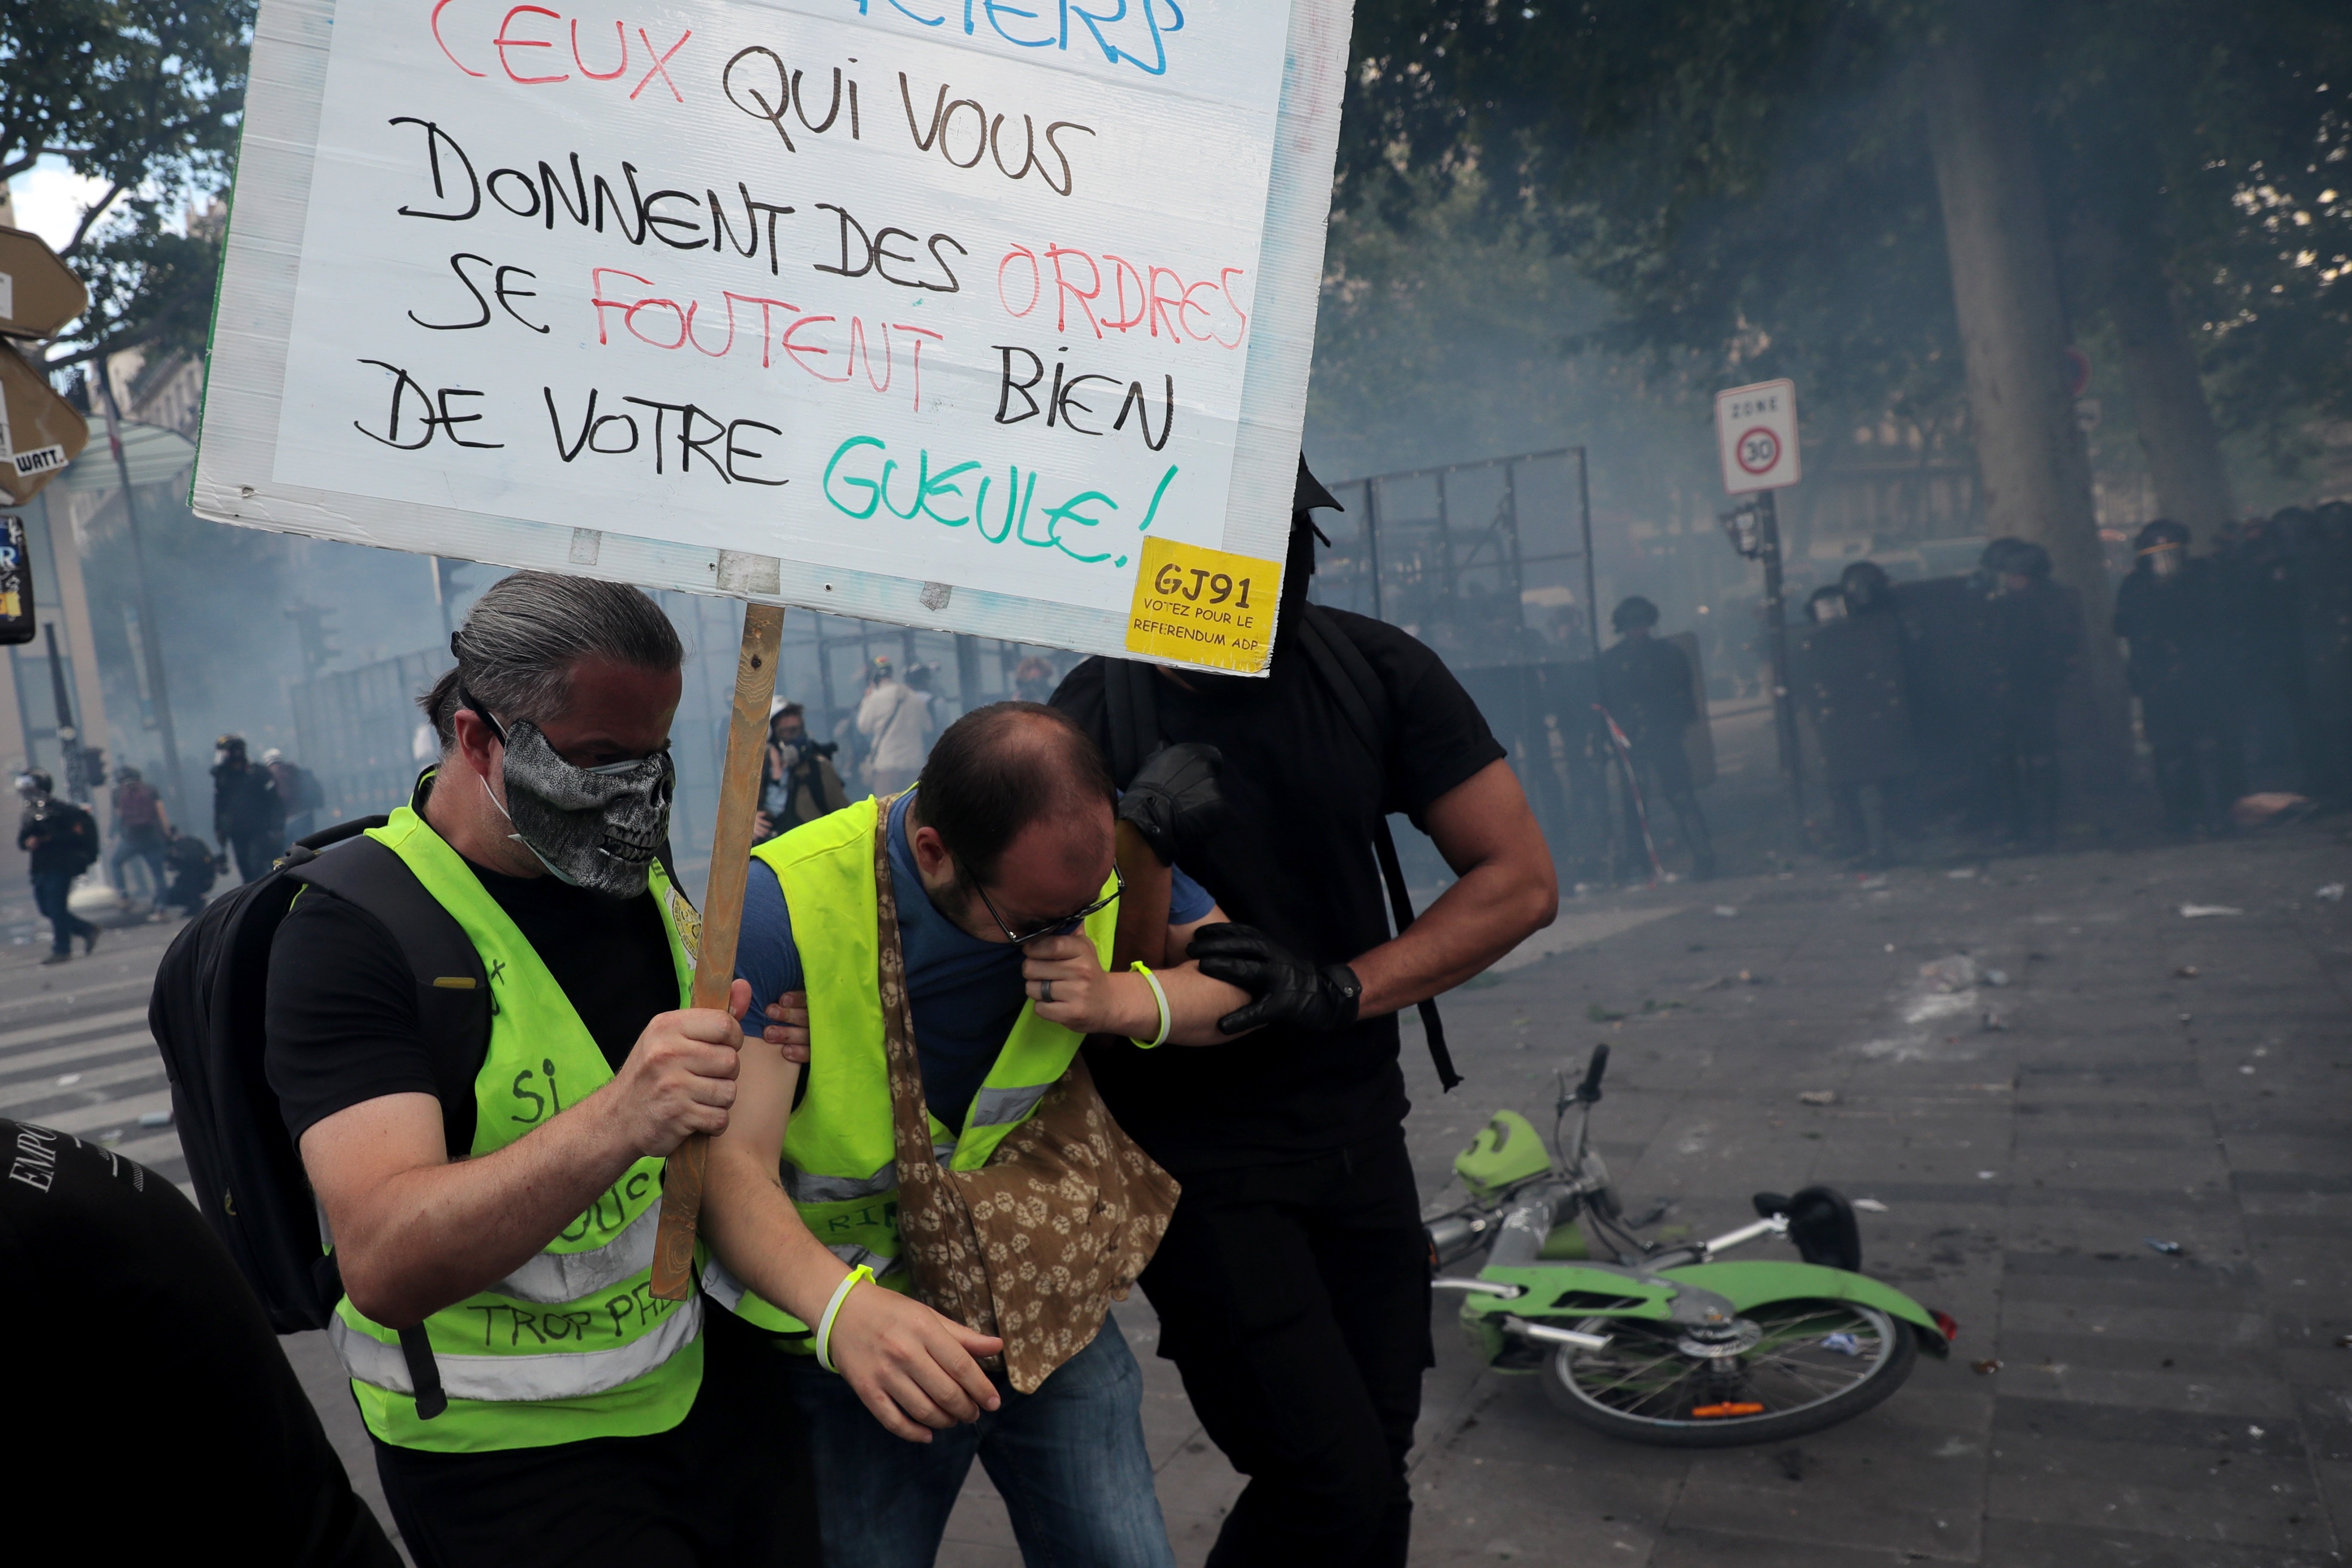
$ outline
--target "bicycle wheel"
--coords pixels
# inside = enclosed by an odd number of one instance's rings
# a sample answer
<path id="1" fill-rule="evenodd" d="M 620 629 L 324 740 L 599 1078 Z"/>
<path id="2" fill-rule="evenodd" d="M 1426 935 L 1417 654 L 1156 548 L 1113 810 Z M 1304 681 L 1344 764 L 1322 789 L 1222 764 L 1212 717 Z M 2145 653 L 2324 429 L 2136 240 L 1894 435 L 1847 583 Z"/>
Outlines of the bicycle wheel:
<path id="1" fill-rule="evenodd" d="M 1562 1345 L 1547 1363 L 1543 1379 L 1546 1394 L 1558 1408 L 1584 1426 L 1630 1440 L 1665 1446 L 1716 1447 L 1780 1439 L 1822 1429 L 1864 1412 L 1894 1394 L 1916 1366 L 1917 1351 L 1911 1327 L 1870 1306 L 1841 1300 L 1796 1300 L 1764 1304 L 1743 1312 L 1724 1342 L 1701 1344 L 1682 1326 L 1640 1320 L 1594 1318 L 1576 1325 L 1585 1331 L 1611 1335 L 1612 1343 L 1600 1352 Z"/>

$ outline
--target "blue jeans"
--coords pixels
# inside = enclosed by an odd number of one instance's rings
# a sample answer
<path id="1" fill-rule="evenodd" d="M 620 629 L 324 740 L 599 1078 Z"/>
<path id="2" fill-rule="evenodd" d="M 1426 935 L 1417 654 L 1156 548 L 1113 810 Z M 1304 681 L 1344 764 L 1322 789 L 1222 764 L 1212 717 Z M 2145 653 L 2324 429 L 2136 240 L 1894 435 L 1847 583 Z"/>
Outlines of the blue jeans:
<path id="1" fill-rule="evenodd" d="M 894 1436 L 876 1421 L 845 1380 L 807 1361 L 792 1368 L 793 1393 L 807 1421 L 817 1488 L 820 1529 L 828 1568 L 930 1568 L 959 1492 L 976 1455 L 1005 1502 L 1027 1568 L 1174 1568 L 1140 1425 L 1141 1373 L 1114 1321 L 1107 1319 L 1097 1338 L 1027 1396 L 1013 1392 L 1000 1374 L 1001 1408 L 918 1445 Z"/>

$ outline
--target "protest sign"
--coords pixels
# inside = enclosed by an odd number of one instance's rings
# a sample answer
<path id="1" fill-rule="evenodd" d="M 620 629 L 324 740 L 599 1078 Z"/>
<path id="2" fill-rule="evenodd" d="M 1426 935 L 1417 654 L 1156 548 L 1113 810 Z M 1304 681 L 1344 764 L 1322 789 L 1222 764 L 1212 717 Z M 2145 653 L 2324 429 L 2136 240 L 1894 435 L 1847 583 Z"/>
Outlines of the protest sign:
<path id="1" fill-rule="evenodd" d="M 203 516 L 286 531 L 748 598 L 1095 652 L 1256 671 L 1269 652 L 1306 388 L 1350 13 L 1349 0 L 671 0 L 614 14 L 492 0 L 264 0 L 192 499 Z"/>

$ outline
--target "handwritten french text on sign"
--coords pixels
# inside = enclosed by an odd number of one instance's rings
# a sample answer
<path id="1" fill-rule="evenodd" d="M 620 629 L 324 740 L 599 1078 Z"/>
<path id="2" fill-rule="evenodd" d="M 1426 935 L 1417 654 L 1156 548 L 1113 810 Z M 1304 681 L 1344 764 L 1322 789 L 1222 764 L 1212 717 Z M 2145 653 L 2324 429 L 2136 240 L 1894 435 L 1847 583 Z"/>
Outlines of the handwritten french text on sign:
<path id="1" fill-rule="evenodd" d="M 1801 481 L 1801 472 L 1794 386 L 1791 381 L 1780 380 L 1718 392 L 1715 400 L 1716 422 L 1726 491 L 1735 495 L 1793 486 Z"/>
<path id="2" fill-rule="evenodd" d="M 778 596 L 845 613 L 1121 652 L 1147 545 L 1156 540 L 1278 559 L 1296 457 L 1349 15 L 1349 0 L 671 0 L 621 16 L 480 0 L 268 0 L 248 127 L 195 496 L 207 516 L 570 571 L 572 530 L 602 530 L 597 573 L 709 591 L 727 551 L 779 561 Z M 268 252 L 273 225 L 293 241 L 291 257 Z M 267 298 L 273 268 L 291 300 Z"/>

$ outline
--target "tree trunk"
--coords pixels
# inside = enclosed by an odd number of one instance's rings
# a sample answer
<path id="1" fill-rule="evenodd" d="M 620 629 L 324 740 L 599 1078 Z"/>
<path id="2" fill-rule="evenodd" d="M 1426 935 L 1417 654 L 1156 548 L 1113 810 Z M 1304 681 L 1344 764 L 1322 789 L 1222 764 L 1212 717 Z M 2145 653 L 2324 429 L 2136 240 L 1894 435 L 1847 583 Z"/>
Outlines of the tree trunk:
<path id="1" fill-rule="evenodd" d="M 2063 379 L 2067 341 L 2053 237 L 2021 96 L 2010 86 L 2015 73 L 1989 68 L 1990 42 L 2005 5 L 1952 10 L 1952 40 L 1929 52 L 1921 74 L 1927 124 L 1942 205 L 1961 344 L 1970 422 L 1990 532 L 2033 541 L 2050 552 L 2056 580 L 2079 590 L 2084 610 L 2086 669 L 2105 733 L 2097 740 L 2110 763 L 2119 761 L 2127 727 L 2127 703 L 2117 645 L 2109 629 L 2110 593 L 2093 506 L 2087 455 Z"/>
<path id="2" fill-rule="evenodd" d="M 2228 470 L 2191 348 L 2182 329 L 2171 290 L 2150 246 L 2126 237 L 2116 244 L 2110 260 L 2107 309 L 2122 351 L 2139 438 L 2149 463 L 2158 514 L 2191 527 L 2203 538 L 2236 515 Z"/>

